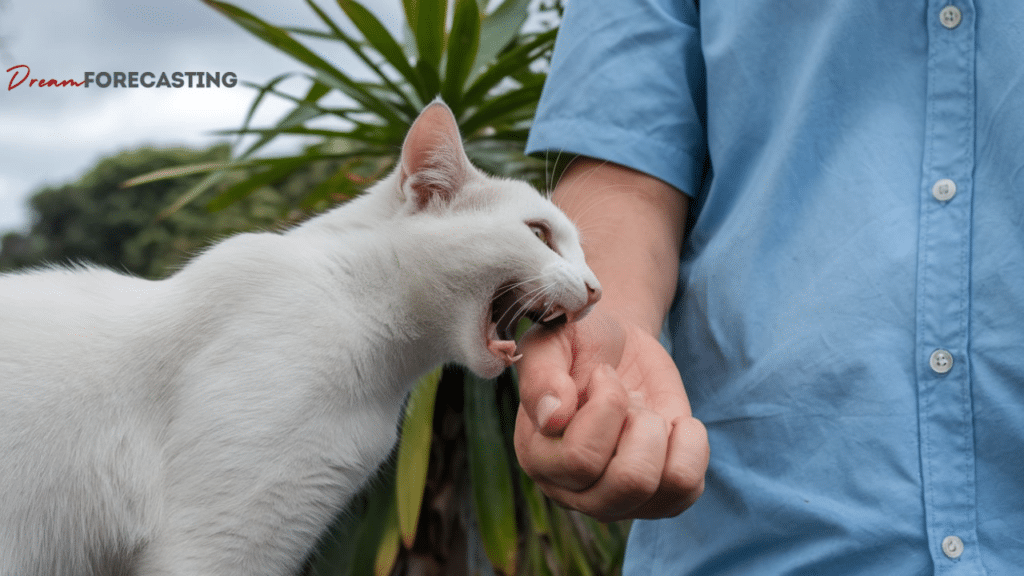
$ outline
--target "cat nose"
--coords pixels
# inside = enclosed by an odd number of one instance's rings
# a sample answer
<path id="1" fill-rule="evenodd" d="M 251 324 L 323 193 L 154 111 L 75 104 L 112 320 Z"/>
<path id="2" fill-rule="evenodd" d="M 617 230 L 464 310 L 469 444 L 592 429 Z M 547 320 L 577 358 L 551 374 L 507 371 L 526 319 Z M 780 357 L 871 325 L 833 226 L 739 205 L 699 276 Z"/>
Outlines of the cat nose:
<path id="1" fill-rule="evenodd" d="M 595 286 L 588 282 L 584 282 L 587 289 L 587 301 L 584 307 L 590 307 L 601 299 L 602 292 L 601 288 L 599 284 Z"/>

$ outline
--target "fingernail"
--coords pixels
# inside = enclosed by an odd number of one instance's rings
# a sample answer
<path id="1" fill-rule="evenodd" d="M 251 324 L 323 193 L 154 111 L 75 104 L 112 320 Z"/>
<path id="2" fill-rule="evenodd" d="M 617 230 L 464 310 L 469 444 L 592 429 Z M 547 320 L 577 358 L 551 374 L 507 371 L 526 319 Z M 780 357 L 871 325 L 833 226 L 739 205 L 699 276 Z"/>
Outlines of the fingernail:
<path id="1" fill-rule="evenodd" d="M 550 394 L 547 394 L 540 399 L 537 406 L 537 417 L 539 426 L 543 428 L 556 410 L 560 407 L 561 401 L 556 397 Z"/>

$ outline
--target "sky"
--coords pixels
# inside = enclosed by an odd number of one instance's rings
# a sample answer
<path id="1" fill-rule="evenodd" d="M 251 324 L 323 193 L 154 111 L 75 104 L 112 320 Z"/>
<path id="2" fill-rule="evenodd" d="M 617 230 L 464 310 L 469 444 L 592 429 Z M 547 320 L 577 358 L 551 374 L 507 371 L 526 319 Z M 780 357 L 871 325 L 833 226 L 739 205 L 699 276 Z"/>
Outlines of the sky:
<path id="1" fill-rule="evenodd" d="M 266 45 L 199 0 L 0 0 L 0 233 L 29 226 L 26 198 L 42 187 L 76 180 L 100 159 L 121 151 L 146 145 L 203 147 L 224 139 L 211 131 L 239 128 L 256 92 L 239 84 L 232 88 L 122 88 L 31 86 L 32 78 L 81 81 L 87 72 L 167 72 L 234 72 L 240 80 L 261 84 L 282 73 L 302 70 L 302 65 Z M 303 0 L 230 0 L 234 4 L 274 24 L 323 27 Z M 392 31 L 401 29 L 400 0 L 362 0 Z M 269 126 L 287 110 L 287 103 L 269 98 L 253 126 Z M 344 59 L 343 50 L 320 43 L 308 42 L 344 71 L 356 65 Z M 338 21 L 345 19 L 334 1 L 318 0 L 318 5 Z M 278 153 L 298 149 L 302 142 L 291 138 L 268 151 Z M 283 86 L 295 93 L 307 86 L 297 79 Z"/>

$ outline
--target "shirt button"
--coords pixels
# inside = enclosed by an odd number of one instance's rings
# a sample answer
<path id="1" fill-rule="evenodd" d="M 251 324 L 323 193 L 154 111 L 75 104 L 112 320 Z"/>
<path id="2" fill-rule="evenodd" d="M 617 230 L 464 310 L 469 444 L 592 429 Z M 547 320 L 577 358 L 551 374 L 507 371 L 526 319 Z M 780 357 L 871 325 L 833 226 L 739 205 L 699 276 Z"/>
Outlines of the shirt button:
<path id="1" fill-rule="evenodd" d="M 956 536 L 951 535 L 944 538 L 942 542 L 942 549 L 945 555 L 951 559 L 955 559 L 961 556 L 964 550 L 964 545 L 961 539 Z"/>
<path id="2" fill-rule="evenodd" d="M 956 186 L 955 182 L 949 179 L 940 179 L 933 184 L 932 193 L 934 198 L 942 202 L 945 202 L 951 199 L 956 193 Z"/>
<path id="3" fill-rule="evenodd" d="M 941 10 L 940 15 L 940 20 L 943 26 L 944 26 L 948 29 L 954 29 L 960 24 L 962 17 L 961 11 L 956 6 L 948 5 Z"/>
<path id="4" fill-rule="evenodd" d="M 942 349 L 938 349 L 931 354 L 929 362 L 932 370 L 939 374 L 945 374 L 951 370 L 953 363 L 953 356 L 947 351 Z"/>

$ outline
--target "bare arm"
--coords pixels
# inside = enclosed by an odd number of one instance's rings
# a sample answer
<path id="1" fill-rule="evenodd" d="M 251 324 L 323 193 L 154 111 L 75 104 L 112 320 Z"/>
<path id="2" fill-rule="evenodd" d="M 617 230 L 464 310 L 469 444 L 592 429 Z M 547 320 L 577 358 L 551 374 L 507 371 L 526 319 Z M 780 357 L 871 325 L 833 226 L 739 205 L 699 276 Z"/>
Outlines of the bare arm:
<path id="1" fill-rule="evenodd" d="M 674 516 L 692 504 L 701 492 L 709 453 L 705 428 L 692 417 L 679 372 L 657 338 L 675 292 L 683 225 L 687 209 L 686 196 L 662 181 L 620 166 L 587 159 L 575 162 L 560 181 L 553 198 L 580 227 L 588 262 L 602 283 L 604 296 L 591 314 L 581 322 L 552 330 L 537 327 L 523 342 L 524 359 L 519 363 L 521 406 L 516 428 L 516 451 L 522 465 L 547 494 L 563 504 L 602 519 Z"/>
<path id="2" fill-rule="evenodd" d="M 572 164 L 558 184 L 553 199 L 582 230 L 588 263 L 601 282 L 604 290 L 603 304 L 619 312 L 653 335 L 657 336 L 676 290 L 679 257 L 687 206 L 687 196 L 662 181 L 621 166 L 590 159 L 580 159 Z"/>

